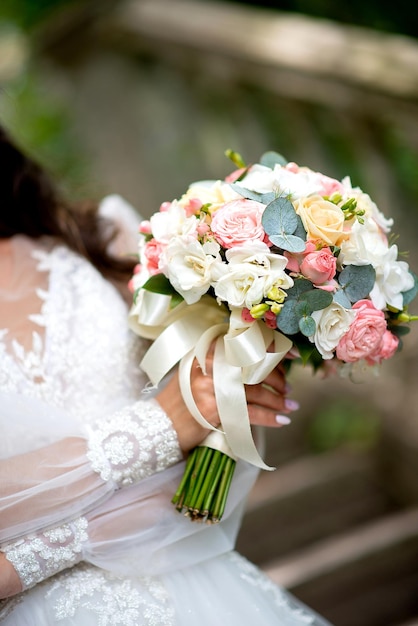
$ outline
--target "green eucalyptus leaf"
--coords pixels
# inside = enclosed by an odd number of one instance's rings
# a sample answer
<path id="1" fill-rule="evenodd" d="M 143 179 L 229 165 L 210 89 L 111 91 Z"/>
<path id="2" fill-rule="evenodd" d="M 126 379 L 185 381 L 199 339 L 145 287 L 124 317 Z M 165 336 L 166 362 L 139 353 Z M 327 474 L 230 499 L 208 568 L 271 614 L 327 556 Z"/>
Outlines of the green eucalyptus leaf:
<path id="1" fill-rule="evenodd" d="M 267 205 L 271 202 L 276 198 L 276 194 L 273 192 L 265 193 L 261 193 L 250 190 L 236 183 L 231 183 L 230 186 L 231 188 L 243 197 L 247 199 L 256 201 L 261 203 Z M 242 181 L 245 182 L 245 177 Z"/>
<path id="2" fill-rule="evenodd" d="M 308 279 L 302 278 L 298 278 L 294 280 L 294 285 L 287 292 L 287 298 L 286 303 L 290 299 L 299 299 L 303 293 L 313 289 L 313 285 Z"/>
<path id="3" fill-rule="evenodd" d="M 333 295 L 333 301 L 347 309 L 350 309 L 352 305 L 350 300 L 349 299 L 346 295 L 343 289 L 341 289 L 336 291 Z"/>
<path id="4" fill-rule="evenodd" d="M 298 225 L 297 215 L 291 202 L 286 197 L 277 197 L 267 205 L 262 217 L 262 224 L 264 229 L 268 235 L 287 234 L 293 234 L 295 231 Z"/>
<path id="5" fill-rule="evenodd" d="M 260 160 L 260 164 L 270 168 L 274 169 L 275 165 L 285 166 L 288 162 L 282 155 L 274 151 L 266 151 L 262 156 Z"/>
<path id="6" fill-rule="evenodd" d="M 277 247 L 290 252 L 295 253 L 302 253 L 305 249 L 305 242 L 301 239 L 293 235 L 287 234 L 278 234 L 274 235 L 270 235 L 269 240 Z"/>
<path id="7" fill-rule="evenodd" d="M 311 315 L 312 311 L 313 311 L 308 302 L 303 300 L 298 300 L 296 305 L 295 308 L 295 312 L 298 318 L 302 318 L 302 317 Z"/>
<path id="8" fill-rule="evenodd" d="M 306 241 L 306 238 L 307 234 L 305 228 L 304 228 L 302 220 L 298 214 L 297 217 L 297 221 L 298 223 L 296 228 L 292 235 L 294 235 L 300 238 L 304 241 Z"/>
<path id="9" fill-rule="evenodd" d="M 298 323 L 299 317 L 296 312 L 297 300 L 286 300 L 277 318 L 277 326 L 284 334 L 289 335 L 295 334 L 299 332 L 299 325 Z"/>
<path id="10" fill-rule="evenodd" d="M 355 302 L 368 296 L 374 285 L 376 276 L 375 270 L 372 265 L 364 265 L 360 266 L 352 265 L 347 265 L 342 271 L 339 276 L 339 282 L 351 302 Z"/>
<path id="11" fill-rule="evenodd" d="M 316 324 L 314 319 L 310 316 L 302 317 L 299 321 L 299 328 L 303 335 L 307 336 L 305 337 L 310 337 L 314 335 L 316 328 Z"/>
<path id="12" fill-rule="evenodd" d="M 332 294 L 324 290 L 318 289 L 314 289 L 309 291 L 304 292 L 301 296 L 301 300 L 306 301 L 309 305 L 311 312 L 313 311 L 325 309 L 327 307 L 331 304 L 333 299 Z"/>
<path id="13" fill-rule="evenodd" d="M 410 272 L 412 275 L 414 279 L 414 286 L 410 289 L 404 292 L 402 292 L 403 298 L 403 305 L 404 307 L 408 305 L 414 300 L 417 295 L 418 291 L 418 277 L 414 273 Z"/>

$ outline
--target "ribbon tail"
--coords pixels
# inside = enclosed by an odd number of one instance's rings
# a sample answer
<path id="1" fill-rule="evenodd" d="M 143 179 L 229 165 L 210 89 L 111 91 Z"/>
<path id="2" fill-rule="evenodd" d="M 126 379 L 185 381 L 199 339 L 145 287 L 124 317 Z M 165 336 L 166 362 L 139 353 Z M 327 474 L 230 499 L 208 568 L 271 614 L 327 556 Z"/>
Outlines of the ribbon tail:
<path id="1" fill-rule="evenodd" d="M 265 464 L 258 452 L 252 436 L 244 385 L 242 381 L 242 372 L 241 368 L 227 363 L 225 358 L 224 337 L 219 337 L 216 343 L 213 375 L 216 399 L 222 426 L 228 443 L 234 455 L 261 469 L 268 470 L 276 469 Z"/>

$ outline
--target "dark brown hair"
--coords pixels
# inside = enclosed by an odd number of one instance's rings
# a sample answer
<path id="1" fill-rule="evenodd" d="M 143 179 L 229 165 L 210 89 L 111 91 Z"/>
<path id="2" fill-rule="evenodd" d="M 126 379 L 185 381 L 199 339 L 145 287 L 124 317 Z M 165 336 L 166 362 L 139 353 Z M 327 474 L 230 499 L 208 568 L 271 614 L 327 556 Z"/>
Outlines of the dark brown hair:
<path id="1" fill-rule="evenodd" d="M 115 226 L 98 214 L 98 205 L 92 202 L 70 203 L 64 199 L 46 171 L 22 150 L 17 145 L 0 124 L 0 238 L 8 238 L 17 234 L 23 234 L 33 238 L 49 235 L 55 237 L 86 258 L 107 278 L 120 285 L 127 284 L 136 261 L 133 257 L 115 258 L 108 253 L 108 246 L 117 234 Z"/>

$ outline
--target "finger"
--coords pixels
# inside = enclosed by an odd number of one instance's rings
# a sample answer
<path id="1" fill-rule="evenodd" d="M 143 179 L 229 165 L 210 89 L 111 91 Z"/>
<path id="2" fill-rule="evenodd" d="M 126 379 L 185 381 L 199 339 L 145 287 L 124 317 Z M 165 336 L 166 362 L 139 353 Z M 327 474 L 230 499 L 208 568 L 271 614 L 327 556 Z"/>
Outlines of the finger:
<path id="1" fill-rule="evenodd" d="M 262 384 L 257 385 L 250 385 L 246 387 L 246 392 L 247 402 L 268 409 L 276 411 L 282 411 L 286 408 L 284 395 Z"/>
<path id="2" fill-rule="evenodd" d="M 284 426 L 291 423 L 290 418 L 275 411 L 269 410 L 263 407 L 256 405 L 249 405 L 248 408 L 250 423 L 255 426 L 274 427 L 276 428 Z"/>

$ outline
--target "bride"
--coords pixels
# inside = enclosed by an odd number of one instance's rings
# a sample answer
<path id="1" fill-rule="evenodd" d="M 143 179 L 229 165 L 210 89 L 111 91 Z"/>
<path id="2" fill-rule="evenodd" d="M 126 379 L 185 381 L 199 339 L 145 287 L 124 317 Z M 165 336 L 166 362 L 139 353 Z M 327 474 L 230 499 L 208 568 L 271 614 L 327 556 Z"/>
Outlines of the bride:
<path id="1" fill-rule="evenodd" d="M 245 501 L 257 475 L 254 467 L 238 462 L 224 520 L 215 525 L 195 524 L 176 512 L 170 501 L 180 479 L 187 453 L 204 439 L 207 433 L 189 414 L 183 402 L 176 372 L 153 398 L 147 391 L 147 382 L 138 365 L 145 347 L 127 325 L 129 298 L 125 288 L 135 263 L 126 253 L 136 249 L 137 216 L 117 195 L 106 198 L 99 207 L 67 205 L 59 196 L 43 170 L 16 146 L 4 129 L 0 129 L 0 421 L 0 622 L 6 626 L 185 626 L 223 624 L 230 626 L 326 626 L 326 621 L 309 610 L 233 550 Z M 268 388 L 257 385 L 246 389 L 251 423 L 276 427 L 286 422 L 292 403 L 286 400 L 284 376 L 277 370 L 267 377 Z M 219 423 L 208 359 L 208 375 L 193 367 L 192 388 L 200 411 L 213 426 Z"/>

